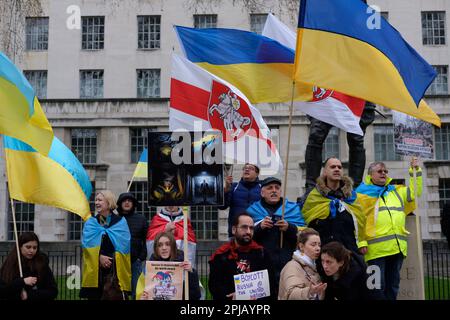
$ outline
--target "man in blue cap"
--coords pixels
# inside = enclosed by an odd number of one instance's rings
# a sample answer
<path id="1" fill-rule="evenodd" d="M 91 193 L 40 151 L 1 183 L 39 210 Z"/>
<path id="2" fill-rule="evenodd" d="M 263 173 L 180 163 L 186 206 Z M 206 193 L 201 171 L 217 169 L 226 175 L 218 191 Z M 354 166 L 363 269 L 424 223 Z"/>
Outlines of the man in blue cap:
<path id="1" fill-rule="evenodd" d="M 282 181 L 275 177 L 268 177 L 261 182 L 261 199 L 250 206 L 247 211 L 252 217 L 255 223 L 254 236 L 254 240 L 265 248 L 269 254 L 274 271 L 275 277 L 275 288 L 278 290 L 280 272 L 287 262 L 291 260 L 292 255 L 296 248 L 297 236 L 298 229 L 305 226 L 304 218 L 297 203 L 291 202 L 286 199 L 284 216 L 282 216 L 282 208 L 284 199 L 281 196 L 281 189 Z M 280 240 L 283 232 L 283 244 L 281 245 Z"/>

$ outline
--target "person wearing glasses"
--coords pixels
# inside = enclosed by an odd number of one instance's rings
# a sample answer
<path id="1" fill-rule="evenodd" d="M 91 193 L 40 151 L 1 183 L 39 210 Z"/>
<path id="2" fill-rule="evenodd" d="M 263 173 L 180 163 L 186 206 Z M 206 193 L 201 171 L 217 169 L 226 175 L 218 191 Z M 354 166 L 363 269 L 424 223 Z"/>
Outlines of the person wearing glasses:
<path id="1" fill-rule="evenodd" d="M 375 162 L 369 165 L 368 174 L 363 182 L 356 190 L 366 218 L 365 234 L 366 239 L 363 250 L 367 264 L 379 266 L 381 273 L 381 288 L 387 300 L 396 300 L 399 289 L 400 277 L 400 271 L 404 259 L 407 255 L 407 238 L 408 232 L 405 227 L 406 221 L 406 215 L 410 214 L 415 208 L 415 184 L 417 184 L 417 196 L 420 197 L 422 190 L 422 171 L 418 164 L 418 158 L 412 157 L 410 164 L 409 172 L 410 178 L 409 187 L 401 185 L 390 185 L 392 178 L 389 177 L 386 165 L 382 162 Z M 416 173 L 416 183 L 414 179 L 414 169 Z"/>
<path id="2" fill-rule="evenodd" d="M 209 260 L 210 271 L 208 286 L 214 300 L 235 300 L 236 296 L 234 281 L 234 275 L 263 270 L 267 269 L 269 278 L 270 291 L 271 295 L 270 297 L 261 298 L 260 300 L 269 300 L 276 299 L 274 278 L 269 255 L 264 248 L 253 240 L 254 228 L 254 223 L 252 218 L 247 212 L 242 212 L 235 216 L 233 223 L 232 230 L 233 238 L 216 250 Z"/>
<path id="3" fill-rule="evenodd" d="M 232 176 L 226 177 L 224 192 L 225 190 L 225 205 L 220 209 L 224 210 L 229 208 L 228 223 L 228 235 L 231 239 L 233 237 L 232 230 L 232 224 L 236 215 L 242 212 L 245 212 L 248 207 L 253 203 L 261 199 L 261 185 L 258 177 L 260 171 L 259 167 L 253 164 L 246 163 L 243 169 L 242 176 L 239 182 L 233 182 Z"/>

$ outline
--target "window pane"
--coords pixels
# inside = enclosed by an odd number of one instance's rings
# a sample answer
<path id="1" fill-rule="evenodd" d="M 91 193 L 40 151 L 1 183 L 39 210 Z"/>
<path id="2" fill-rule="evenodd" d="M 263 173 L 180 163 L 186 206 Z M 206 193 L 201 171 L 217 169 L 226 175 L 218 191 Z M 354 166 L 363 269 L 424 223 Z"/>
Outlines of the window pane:
<path id="1" fill-rule="evenodd" d="M 150 221 L 152 217 L 157 213 L 157 207 L 148 207 L 148 186 L 147 181 L 133 181 L 133 182 L 130 188 L 130 194 L 131 192 L 138 201 L 138 205 L 135 212 L 141 214 L 142 214 L 146 217 L 147 221 Z"/>
<path id="2" fill-rule="evenodd" d="M 49 17 L 38 17 L 40 18 L 32 17 L 28 17 L 26 20 L 26 50 L 48 50 L 48 31 Z"/>
<path id="3" fill-rule="evenodd" d="M 194 15 L 194 28 L 216 28 L 217 26 L 217 15 L 213 14 L 207 14 L 205 15 Z"/>
<path id="4" fill-rule="evenodd" d="M 72 129 L 71 133 L 72 139 L 72 151 L 77 157 L 81 163 L 86 164 L 93 164 L 97 162 L 97 157 L 96 159 L 97 151 L 97 129 Z"/>
<path id="5" fill-rule="evenodd" d="M 328 157 L 333 157 L 340 158 L 339 155 L 339 129 L 333 126 L 330 130 L 328 135 L 324 143 L 322 153 L 322 159 L 324 160 L 330 158 Z"/>
<path id="6" fill-rule="evenodd" d="M 80 70 L 80 98 L 103 98 L 103 70 Z"/>
<path id="7" fill-rule="evenodd" d="M 38 71 L 24 71 L 24 75 L 27 79 L 33 88 L 36 96 L 40 99 L 44 99 L 46 98 L 47 88 L 47 71 L 45 70 L 42 70 Z"/>
<path id="8" fill-rule="evenodd" d="M 262 31 L 264 27 L 267 18 L 267 14 L 251 14 L 250 17 L 250 31 L 260 34 L 262 34 Z"/>
<path id="9" fill-rule="evenodd" d="M 448 93 L 448 66 L 446 65 L 440 65 L 436 66 L 433 66 L 438 74 L 426 92 L 427 95 L 447 95 Z"/>
<path id="10" fill-rule="evenodd" d="M 137 16 L 138 24 L 138 49 L 153 49 L 160 48 L 160 34 L 161 16 Z"/>
<path id="11" fill-rule="evenodd" d="M 160 69 L 137 69 L 137 98 L 143 98 L 160 97 Z"/>
<path id="12" fill-rule="evenodd" d="M 441 128 L 435 128 L 435 142 L 436 156 L 436 160 L 450 160 L 450 124 L 442 124 Z"/>
<path id="13" fill-rule="evenodd" d="M 395 153 L 393 137 L 393 126 L 376 125 L 378 126 L 374 126 L 374 137 L 375 157 L 375 161 L 397 161 L 401 160 L 401 156 Z"/>
<path id="14" fill-rule="evenodd" d="M 34 220 L 35 208 L 34 204 L 26 203 L 15 200 L 14 204 L 15 210 L 15 216 L 17 228 L 18 236 L 23 232 L 30 231 L 34 231 Z M 12 214 L 11 206 L 8 206 L 8 240 L 14 240 L 14 226 Z"/>
<path id="15" fill-rule="evenodd" d="M 208 206 L 202 207 L 192 207 L 190 212 L 191 216 L 191 220 L 196 236 L 198 240 L 218 240 L 218 211 L 216 207 Z"/>
<path id="16" fill-rule="evenodd" d="M 155 131 L 155 128 L 130 128 L 130 136 L 131 140 L 130 144 L 131 148 L 130 153 L 131 151 L 131 163 L 137 163 L 144 148 L 147 148 L 147 142 L 148 132 L 151 131 Z"/>
<path id="17" fill-rule="evenodd" d="M 444 179 L 439 179 L 439 193 L 440 205 L 441 213 L 442 215 L 442 210 L 444 206 L 445 203 L 450 203 L 450 179 L 448 178 Z"/>
<path id="18" fill-rule="evenodd" d="M 68 212 L 68 235 L 67 239 L 70 240 L 81 240 L 81 236 L 83 228 L 83 221 L 79 215 L 69 212 Z M 92 193 L 89 199 L 90 212 L 93 213 L 95 209 L 95 181 L 91 181 L 92 186 L 93 188 Z"/>
<path id="19" fill-rule="evenodd" d="M 82 50 L 99 50 L 104 48 L 104 16 L 96 16 L 94 17 L 82 17 Z"/>
<path id="20" fill-rule="evenodd" d="M 434 11 L 432 12 L 422 12 L 422 36 L 424 45 L 445 45 L 446 41 L 445 30 L 445 12 Z"/>

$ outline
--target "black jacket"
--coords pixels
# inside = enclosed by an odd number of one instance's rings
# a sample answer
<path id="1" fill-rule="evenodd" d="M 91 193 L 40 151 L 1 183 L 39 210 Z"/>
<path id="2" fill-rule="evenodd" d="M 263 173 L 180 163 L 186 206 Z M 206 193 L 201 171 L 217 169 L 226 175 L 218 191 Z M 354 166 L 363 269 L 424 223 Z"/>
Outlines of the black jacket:
<path id="1" fill-rule="evenodd" d="M 141 214 L 140 214 L 134 212 L 122 215 L 126 220 L 130 230 L 131 238 L 131 263 L 135 262 L 138 258 L 142 261 L 146 260 L 147 253 L 146 244 L 146 236 L 148 227 L 148 223 L 145 217 Z"/>
<path id="2" fill-rule="evenodd" d="M 236 259 L 230 259 L 229 257 L 230 251 L 214 254 L 212 259 L 209 262 L 210 270 L 208 286 L 214 300 L 231 300 L 231 298 L 225 297 L 229 294 L 235 292 L 234 275 L 245 273 L 242 269 L 242 266 L 245 262 L 245 266 L 250 268 L 247 272 L 257 271 L 267 269 L 269 276 L 271 297 L 259 299 L 260 301 L 277 299 L 273 270 L 269 256 L 265 249 L 256 249 L 248 252 L 243 252 L 237 251 L 238 255 Z M 220 251 L 222 247 L 216 251 L 216 252 Z"/>
<path id="3" fill-rule="evenodd" d="M 199 283 L 199 279 L 197 271 L 194 268 L 193 271 L 189 273 L 188 277 L 189 287 L 189 300 L 200 300 L 201 295 Z M 184 261 L 184 251 L 178 249 L 177 256 L 174 261 L 180 262 Z M 158 259 L 152 254 L 150 258 L 150 261 L 170 261 L 167 259 Z M 183 300 L 184 298 L 184 285 L 183 287 Z"/>
<path id="4" fill-rule="evenodd" d="M 384 298 L 379 290 L 372 290 L 368 289 L 367 282 L 368 275 L 366 272 L 367 266 L 363 259 L 360 255 L 352 253 L 350 264 L 348 271 L 336 280 L 323 274 L 322 277 L 327 284 L 325 295 L 325 300 L 345 300 L 349 301 L 358 300 L 379 300 Z M 318 272 L 322 272 L 320 268 Z"/>
<path id="5" fill-rule="evenodd" d="M 349 250 L 358 253 L 358 249 L 356 239 L 356 234 L 355 225 L 352 214 L 346 210 L 340 211 L 336 208 L 336 216 L 332 218 L 330 214 L 326 219 L 316 219 L 309 222 L 308 226 L 319 232 L 322 246 L 333 241 L 337 241 L 341 243 Z M 346 177 L 344 177 L 340 188 L 335 191 L 328 188 L 322 178 L 318 178 L 316 187 L 323 196 L 328 196 L 333 198 L 342 199 L 349 197 L 352 191 L 352 183 L 350 179 Z M 306 200 L 309 193 L 302 197 L 302 198 Z M 301 207 L 304 206 L 302 202 Z"/>
<path id="6" fill-rule="evenodd" d="M 11 300 L 21 300 L 21 292 L 24 288 L 27 293 L 29 301 L 34 301 L 55 300 L 58 294 L 58 288 L 53 274 L 48 263 L 48 258 L 44 253 L 39 253 L 40 257 L 35 257 L 46 261 L 42 275 L 39 277 L 36 271 L 31 269 L 29 265 L 25 263 L 22 263 L 23 277 L 18 277 L 9 284 L 7 284 L 0 280 L 0 299 Z M 36 285 L 32 287 L 25 284 L 24 279 L 28 277 L 38 277 Z"/>
<path id="7" fill-rule="evenodd" d="M 238 182 L 234 182 L 231 186 L 229 191 L 225 195 L 225 205 L 219 209 L 225 210 L 230 206 L 228 217 L 228 236 L 232 238 L 232 225 L 236 216 L 241 213 L 246 211 L 249 206 L 255 202 L 261 200 L 261 186 L 260 181 L 257 177 L 256 180 L 252 182 L 247 182 L 242 179 Z"/>

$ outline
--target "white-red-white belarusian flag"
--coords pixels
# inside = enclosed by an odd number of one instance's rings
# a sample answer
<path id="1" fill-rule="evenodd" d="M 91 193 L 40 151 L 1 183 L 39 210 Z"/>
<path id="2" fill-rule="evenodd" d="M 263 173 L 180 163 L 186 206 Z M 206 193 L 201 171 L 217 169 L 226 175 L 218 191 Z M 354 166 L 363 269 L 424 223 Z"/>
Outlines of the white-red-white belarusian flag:
<path id="1" fill-rule="evenodd" d="M 260 113 L 237 88 L 180 56 L 172 54 L 172 71 L 169 116 L 169 126 L 170 130 L 184 129 L 190 131 L 202 131 L 214 129 L 222 132 L 225 162 L 230 163 L 253 163 L 260 167 L 262 175 L 274 175 L 282 171 L 282 164 L 276 147 L 270 138 L 270 132 Z"/>
<path id="2" fill-rule="evenodd" d="M 347 132 L 363 135 L 362 131 L 359 124 L 360 118 L 364 109 L 365 101 L 361 99 L 352 97 L 338 92 L 321 88 L 315 88 L 312 102 L 302 102 L 298 101 L 294 102 L 295 109 L 300 111 L 322 121 L 337 127 Z M 290 29 L 272 14 L 268 14 L 262 34 L 263 35 L 279 42 L 285 46 L 294 50 L 296 46 L 296 33 Z"/>

